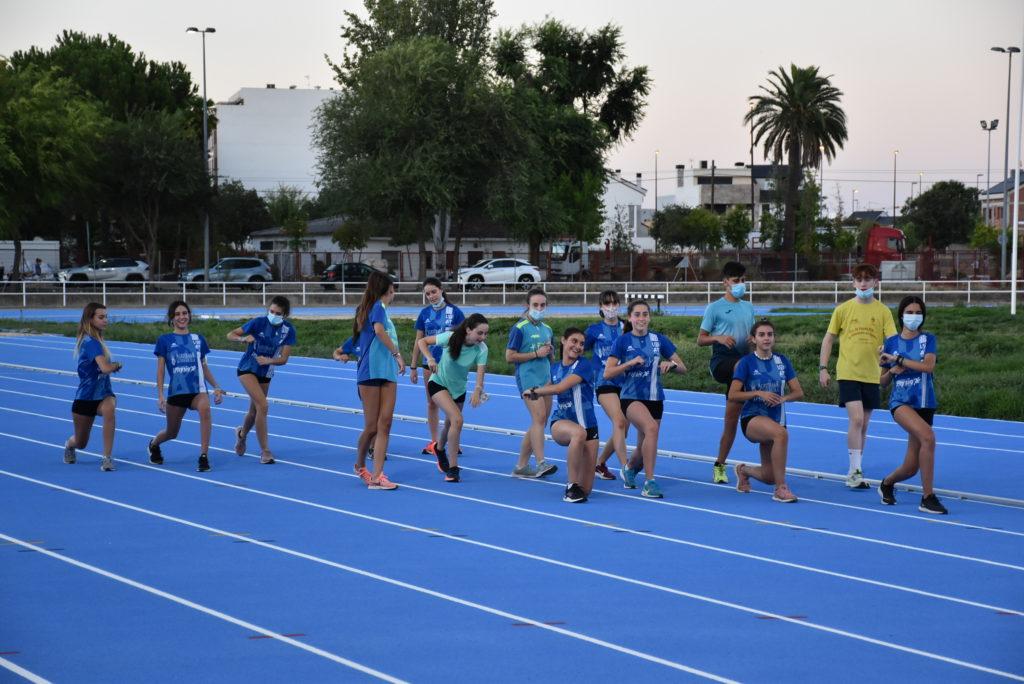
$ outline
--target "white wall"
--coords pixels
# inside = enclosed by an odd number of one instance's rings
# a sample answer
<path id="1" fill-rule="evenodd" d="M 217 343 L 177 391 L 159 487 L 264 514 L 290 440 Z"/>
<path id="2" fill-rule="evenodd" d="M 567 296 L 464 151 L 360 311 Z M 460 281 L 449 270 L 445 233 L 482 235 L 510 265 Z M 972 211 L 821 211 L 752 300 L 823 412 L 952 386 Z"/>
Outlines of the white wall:
<path id="1" fill-rule="evenodd" d="M 217 124 L 215 157 L 220 180 L 239 180 L 248 188 L 254 189 L 262 194 L 283 184 L 297 187 L 315 196 L 316 152 L 312 143 L 312 129 L 314 113 L 318 105 L 337 94 L 331 90 L 264 88 L 243 88 L 225 103 L 219 103 L 216 108 Z"/>

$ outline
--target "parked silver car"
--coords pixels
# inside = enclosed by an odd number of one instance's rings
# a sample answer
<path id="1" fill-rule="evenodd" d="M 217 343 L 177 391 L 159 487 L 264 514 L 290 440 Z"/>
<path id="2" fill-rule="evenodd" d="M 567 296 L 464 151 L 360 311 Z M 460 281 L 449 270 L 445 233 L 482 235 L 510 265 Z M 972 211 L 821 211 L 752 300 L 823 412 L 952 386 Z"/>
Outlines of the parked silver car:
<path id="1" fill-rule="evenodd" d="M 62 282 L 103 281 L 144 281 L 150 279 L 149 266 L 146 262 L 128 258 L 120 258 L 114 257 L 101 259 L 92 264 L 59 270 L 56 275 L 57 279 Z"/>
<path id="2" fill-rule="evenodd" d="M 222 259 L 210 267 L 210 282 L 243 282 L 254 283 L 269 282 L 273 280 L 270 266 L 262 259 L 250 257 L 233 257 Z M 187 282 L 201 282 L 205 280 L 204 268 L 197 268 L 183 273 L 180 280 Z"/>
<path id="3" fill-rule="evenodd" d="M 459 283 L 465 284 L 472 289 L 479 289 L 485 285 L 500 284 L 517 284 L 525 289 L 530 287 L 541 280 L 540 270 L 523 259 L 507 258 L 493 258 L 483 260 L 470 267 L 459 269 L 456 278 Z"/>

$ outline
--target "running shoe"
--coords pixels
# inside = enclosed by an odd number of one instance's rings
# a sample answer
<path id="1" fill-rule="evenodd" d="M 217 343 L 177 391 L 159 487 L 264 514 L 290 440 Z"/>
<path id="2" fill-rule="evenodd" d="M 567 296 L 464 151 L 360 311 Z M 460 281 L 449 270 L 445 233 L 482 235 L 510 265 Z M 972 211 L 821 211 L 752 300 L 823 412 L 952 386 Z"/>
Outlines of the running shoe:
<path id="1" fill-rule="evenodd" d="M 726 466 L 724 463 L 714 463 L 713 468 L 713 483 L 718 484 L 728 484 L 728 480 Z"/>
<path id="2" fill-rule="evenodd" d="M 398 488 L 398 485 L 390 481 L 383 472 L 376 478 L 371 478 L 368 484 L 368 489 L 373 490 L 394 490 Z"/>
<path id="3" fill-rule="evenodd" d="M 751 489 L 748 476 L 745 471 L 745 464 L 739 463 L 733 468 L 737 478 L 736 490 L 741 493 L 749 493 Z"/>
<path id="4" fill-rule="evenodd" d="M 421 454 L 424 455 L 436 455 L 436 449 L 437 441 L 430 441 L 427 446 L 422 449 Z"/>
<path id="5" fill-rule="evenodd" d="M 369 485 L 372 478 L 371 473 L 364 467 L 354 466 L 354 471 L 356 475 L 360 478 L 365 485 Z"/>
<path id="6" fill-rule="evenodd" d="M 201 454 L 198 459 L 197 470 L 199 472 L 206 472 L 211 469 L 208 458 L 207 454 Z"/>
<path id="7" fill-rule="evenodd" d="M 152 439 L 148 446 L 148 455 L 150 464 L 161 465 L 164 463 L 160 447 L 153 444 Z"/>
<path id="8" fill-rule="evenodd" d="M 638 471 L 624 465 L 620 470 L 624 488 L 629 489 L 636 489 L 636 476 Z"/>
<path id="9" fill-rule="evenodd" d="M 647 479 L 645 482 L 641 491 L 641 495 L 648 498 L 653 498 L 660 499 L 664 497 L 655 479 Z"/>
<path id="10" fill-rule="evenodd" d="M 786 484 L 782 484 L 775 487 L 773 496 L 773 500 L 782 503 L 794 503 L 798 501 L 798 499 L 791 491 Z"/>
<path id="11" fill-rule="evenodd" d="M 441 473 L 446 473 L 449 469 L 450 465 L 445 449 L 431 451 L 431 454 L 435 456 L 436 462 L 438 469 Z"/>
<path id="12" fill-rule="evenodd" d="M 606 464 L 602 463 L 603 464 L 598 464 L 595 468 L 595 472 L 598 477 L 603 480 L 615 480 L 616 478 L 615 474 L 608 468 Z"/>
<path id="13" fill-rule="evenodd" d="M 527 478 L 533 478 L 537 477 L 537 470 L 528 464 L 514 467 L 512 474 L 514 477 Z"/>
<path id="14" fill-rule="evenodd" d="M 558 468 L 556 465 L 548 463 L 547 461 L 542 461 L 537 464 L 536 474 L 533 476 L 536 478 L 542 478 L 557 472 Z"/>
<path id="15" fill-rule="evenodd" d="M 110 456 L 105 456 L 102 460 L 100 467 L 101 471 L 115 471 L 115 466 L 113 461 Z"/>
<path id="16" fill-rule="evenodd" d="M 460 482 L 460 468 L 457 466 L 452 466 L 447 469 L 445 476 L 445 482 L 455 483 Z"/>
<path id="17" fill-rule="evenodd" d="M 68 464 L 72 464 L 76 463 L 76 448 L 68 446 L 66 441 L 63 458 L 64 463 Z"/>
<path id="18" fill-rule="evenodd" d="M 272 453 L 268 449 L 268 451 L 261 451 L 260 464 L 273 464 L 276 462 L 274 458 Z"/>
<path id="19" fill-rule="evenodd" d="M 919 511 L 928 513 L 944 515 L 948 514 L 948 511 L 934 493 L 922 498 L 919 507 Z"/>
<path id="20" fill-rule="evenodd" d="M 870 485 L 864 480 L 862 470 L 857 469 L 850 473 L 846 479 L 846 486 L 851 489 L 869 489 Z"/>
<path id="21" fill-rule="evenodd" d="M 236 443 L 234 449 L 237 456 L 241 457 L 245 455 L 246 447 L 246 436 L 243 432 L 242 426 L 240 426 L 235 430 L 236 438 Z"/>
<path id="22" fill-rule="evenodd" d="M 587 501 L 587 497 L 582 488 L 577 483 L 570 483 L 566 488 L 563 498 L 563 502 L 574 503 L 581 503 Z"/>
<path id="23" fill-rule="evenodd" d="M 896 499 L 894 493 L 894 484 L 886 485 L 884 479 L 879 485 L 877 489 L 882 504 L 889 505 L 896 505 Z"/>

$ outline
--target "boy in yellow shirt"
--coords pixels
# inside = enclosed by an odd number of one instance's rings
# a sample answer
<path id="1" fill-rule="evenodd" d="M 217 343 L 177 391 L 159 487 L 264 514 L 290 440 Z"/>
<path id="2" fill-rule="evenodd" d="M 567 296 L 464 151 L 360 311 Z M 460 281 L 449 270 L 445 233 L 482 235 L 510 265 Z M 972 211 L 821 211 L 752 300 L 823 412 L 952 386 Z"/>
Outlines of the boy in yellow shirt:
<path id="1" fill-rule="evenodd" d="M 833 345 L 837 337 L 840 343 L 837 376 L 839 387 L 839 406 L 846 408 L 848 416 L 847 440 L 849 460 L 849 467 L 846 486 L 852 489 L 869 489 L 869 484 L 863 480 L 862 459 L 867 431 L 872 411 L 880 406 L 880 374 L 878 362 L 878 351 L 887 337 L 897 334 L 891 310 L 874 297 L 874 290 L 878 283 L 878 270 L 871 264 L 860 264 L 852 270 L 855 296 L 837 307 L 833 312 L 828 329 L 822 341 L 819 358 L 819 381 L 822 387 L 827 387 L 830 380 L 828 365 Z"/>

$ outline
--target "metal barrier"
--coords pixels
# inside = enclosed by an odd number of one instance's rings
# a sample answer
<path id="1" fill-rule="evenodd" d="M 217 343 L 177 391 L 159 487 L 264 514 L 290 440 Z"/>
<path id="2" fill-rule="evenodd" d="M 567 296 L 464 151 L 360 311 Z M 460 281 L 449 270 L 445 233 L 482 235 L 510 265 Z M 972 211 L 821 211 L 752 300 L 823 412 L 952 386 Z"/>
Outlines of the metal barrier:
<path id="1" fill-rule="evenodd" d="M 167 282 L 115 283 L 103 282 L 21 281 L 0 284 L 0 308 L 46 308 L 76 306 L 95 300 L 119 306 L 160 306 L 177 299 L 208 306 L 266 306 L 270 298 L 277 295 L 288 296 L 296 306 L 353 306 L 362 298 L 363 284 L 323 284 L 318 282 L 204 283 Z M 531 287 L 542 287 L 553 305 L 574 306 L 597 305 L 600 291 L 614 289 L 626 302 L 635 297 L 655 299 L 667 306 L 705 305 L 722 295 L 721 282 L 585 282 L 508 283 L 480 287 L 448 282 L 445 287 L 450 299 L 461 305 L 470 306 L 525 304 L 523 294 Z M 905 295 L 919 295 L 927 302 L 938 304 L 1010 304 L 1010 281 L 961 280 L 957 281 L 885 281 L 879 283 L 876 293 L 880 300 L 893 304 Z M 750 301 L 757 305 L 832 306 L 852 295 L 850 281 L 748 281 L 747 294 Z M 409 306 L 425 303 L 419 282 L 398 282 L 397 302 Z"/>

